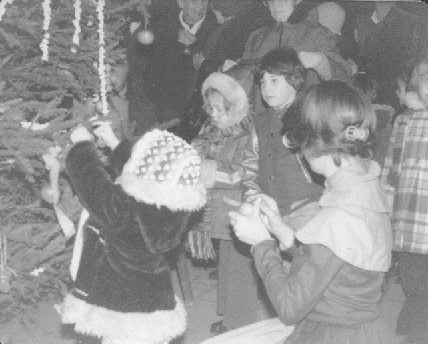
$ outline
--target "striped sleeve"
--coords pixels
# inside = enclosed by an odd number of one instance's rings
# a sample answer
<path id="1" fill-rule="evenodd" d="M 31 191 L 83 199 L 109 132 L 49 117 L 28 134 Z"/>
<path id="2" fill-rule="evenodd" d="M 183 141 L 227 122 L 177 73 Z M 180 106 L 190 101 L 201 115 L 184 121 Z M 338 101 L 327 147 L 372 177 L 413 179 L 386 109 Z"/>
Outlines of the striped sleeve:
<path id="1" fill-rule="evenodd" d="M 243 171 L 243 175 L 242 179 L 244 188 L 244 199 L 249 196 L 262 192 L 257 182 L 259 169 L 259 144 L 257 135 L 255 129 L 254 125 L 253 125 L 250 132 L 250 136 L 246 145 L 244 153 L 244 158 L 242 162 Z"/>
<path id="2" fill-rule="evenodd" d="M 245 149 L 250 135 L 243 135 L 236 139 L 236 145 L 233 152 L 233 157 L 231 161 L 225 158 L 225 161 L 219 160 L 215 178 L 214 188 L 219 189 L 237 189 L 242 188 L 242 178 L 244 174 L 243 164 L 242 164 L 245 157 Z"/>

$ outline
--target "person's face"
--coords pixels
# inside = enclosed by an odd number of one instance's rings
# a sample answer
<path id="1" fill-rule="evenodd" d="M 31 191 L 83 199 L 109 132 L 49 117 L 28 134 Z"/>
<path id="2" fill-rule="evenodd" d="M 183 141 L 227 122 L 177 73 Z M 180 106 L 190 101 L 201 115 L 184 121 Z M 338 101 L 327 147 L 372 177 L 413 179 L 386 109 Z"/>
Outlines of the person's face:
<path id="1" fill-rule="evenodd" d="M 261 80 L 261 93 L 264 100 L 269 106 L 277 110 L 282 109 L 293 102 L 296 96 L 296 90 L 288 83 L 283 75 L 272 74 L 265 71 Z"/>
<path id="2" fill-rule="evenodd" d="M 425 105 L 428 106 L 428 64 L 421 64 L 419 67 L 419 79 L 418 83 L 417 92 L 420 98 Z"/>
<path id="3" fill-rule="evenodd" d="M 178 5 L 183 11 L 184 19 L 186 23 L 192 25 L 196 23 L 202 19 L 206 14 L 208 6 L 208 0 L 178 0 Z"/>
<path id="4" fill-rule="evenodd" d="M 296 5 L 299 1 L 297 0 L 266 0 L 266 3 L 268 7 L 272 17 L 276 22 L 286 22 L 293 12 Z"/>
<path id="5" fill-rule="evenodd" d="M 221 128 L 225 128 L 228 126 L 229 116 L 227 110 L 225 109 L 223 96 L 216 92 L 209 95 L 207 100 L 209 105 L 210 111 L 210 115 L 214 124 L 218 127 Z"/>

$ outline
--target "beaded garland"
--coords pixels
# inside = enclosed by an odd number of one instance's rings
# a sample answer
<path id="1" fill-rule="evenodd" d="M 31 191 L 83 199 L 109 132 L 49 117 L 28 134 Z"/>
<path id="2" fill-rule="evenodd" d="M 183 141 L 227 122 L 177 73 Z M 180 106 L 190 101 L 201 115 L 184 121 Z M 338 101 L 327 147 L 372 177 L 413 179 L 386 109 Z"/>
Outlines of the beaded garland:
<path id="1" fill-rule="evenodd" d="M 48 47 L 50 35 L 48 31 L 49 29 L 51 18 L 51 0 L 44 0 L 42 4 L 43 12 L 44 16 L 43 23 L 44 37 L 41 43 L 40 44 L 40 48 L 42 51 L 42 55 L 41 59 L 44 61 L 48 61 L 49 59 L 49 54 Z"/>
<path id="2" fill-rule="evenodd" d="M 100 80 L 100 92 L 102 107 L 102 115 L 108 115 L 107 92 L 106 72 L 105 59 L 105 42 L 104 21 L 104 17 L 103 12 L 105 4 L 105 0 L 99 0 L 97 4 L 97 10 L 99 25 L 98 29 L 99 37 L 99 54 L 98 69 Z"/>
<path id="3" fill-rule="evenodd" d="M 75 0 L 74 6 L 75 12 L 75 18 L 73 21 L 73 23 L 75 27 L 75 31 L 73 37 L 73 44 L 78 45 L 76 46 L 80 45 L 79 36 L 79 35 L 81 31 L 80 23 L 81 17 L 81 0 Z M 76 52 L 76 50 L 74 47 L 74 51 L 72 47 L 72 53 Z"/>

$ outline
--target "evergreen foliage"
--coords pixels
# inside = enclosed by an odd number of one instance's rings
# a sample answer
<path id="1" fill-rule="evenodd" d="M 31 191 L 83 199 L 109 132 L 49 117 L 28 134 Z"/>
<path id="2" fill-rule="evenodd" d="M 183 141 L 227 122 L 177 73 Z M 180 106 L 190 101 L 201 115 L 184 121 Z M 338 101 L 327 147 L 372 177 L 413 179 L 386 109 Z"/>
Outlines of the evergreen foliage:
<path id="1" fill-rule="evenodd" d="M 100 81 L 97 68 L 98 62 L 98 21 L 96 9 L 97 0 L 82 0 L 80 46 L 73 46 L 72 41 L 74 30 L 74 0 L 52 0 L 49 47 L 49 61 L 41 61 L 42 52 L 39 46 L 43 38 L 43 15 L 42 0 L 14 0 L 11 5 L 6 5 L 6 11 L 0 23 L 0 225 L 0 237 L 7 239 L 7 265 L 0 269 L 0 277 L 8 271 L 13 271 L 10 277 L 10 290 L 0 288 L 0 322 L 15 316 L 24 316 L 40 300 L 57 295 L 65 288 L 68 278 L 68 267 L 71 256 L 72 240 L 64 237 L 51 206 L 40 199 L 40 188 L 48 182 L 48 172 L 41 157 L 49 147 L 57 145 L 63 148 L 62 158 L 69 143 L 68 137 L 70 130 L 79 124 L 85 124 L 96 112 L 93 96 L 100 93 Z M 104 12 L 106 63 L 111 66 L 123 65 L 126 60 L 124 43 L 129 33 L 130 13 L 143 10 L 147 0 L 107 0 Z M 58 205 L 76 224 L 81 208 L 62 172 L 60 181 L 62 194 Z M 111 91 L 108 95 L 110 100 L 114 98 Z M 117 98 L 110 103 L 117 104 Z"/>

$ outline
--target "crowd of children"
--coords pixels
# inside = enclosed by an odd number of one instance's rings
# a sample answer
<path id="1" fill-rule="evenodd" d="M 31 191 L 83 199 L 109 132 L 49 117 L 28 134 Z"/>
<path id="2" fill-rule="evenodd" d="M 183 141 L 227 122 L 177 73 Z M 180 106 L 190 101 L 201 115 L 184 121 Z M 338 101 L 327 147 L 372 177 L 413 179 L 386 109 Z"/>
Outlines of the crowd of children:
<path id="1" fill-rule="evenodd" d="M 74 285 L 62 304 L 62 321 L 75 326 L 76 333 L 100 338 L 104 344 L 167 343 L 183 334 L 186 327 L 186 311 L 173 289 L 167 254 L 188 239 L 193 258 L 208 259 L 215 255 L 210 239 L 219 239 L 219 268 L 216 312 L 224 318 L 211 329 L 217 336 L 205 343 L 251 343 L 255 336 L 263 336 L 263 343 L 312 344 L 387 344 L 387 324 L 380 312 L 379 304 L 393 251 L 397 255 L 400 281 L 406 298 L 398 319 L 396 333 L 405 336 L 408 343 L 426 344 L 428 337 L 428 182 L 426 174 L 428 155 L 428 55 L 421 58 L 409 76 L 397 79 L 397 96 L 404 112 L 395 116 L 392 106 L 377 103 L 378 85 L 367 71 L 355 69 L 351 78 L 350 67 L 342 62 L 333 46 L 313 51 L 316 37 L 332 42 L 344 23 L 328 30 L 313 22 L 314 17 L 293 26 L 286 22 L 300 0 L 270 1 L 266 4 L 277 24 L 254 32 L 247 42 L 243 58 L 228 69 L 224 66 L 206 78 L 200 88 L 207 119 L 190 145 L 171 132 L 154 129 L 133 140 L 118 141 L 108 124 L 102 122 L 93 132 L 80 126 L 71 135 L 72 147 L 66 158 L 66 169 L 74 189 L 89 216 L 79 231 L 84 240 L 76 241 Z M 101 139 L 112 150 L 108 167 L 100 160 L 93 136 Z M 259 311 L 270 307 L 275 317 L 256 328 L 252 325 L 262 318 Z M 304 47 L 293 45 L 303 31 L 309 33 Z M 279 342 L 268 335 L 279 326 L 284 330 Z M 322 7 L 317 10 L 318 20 L 328 27 Z M 280 13 L 276 9 L 281 5 L 286 9 Z M 334 3 L 337 13 L 344 15 Z"/>

